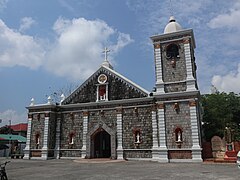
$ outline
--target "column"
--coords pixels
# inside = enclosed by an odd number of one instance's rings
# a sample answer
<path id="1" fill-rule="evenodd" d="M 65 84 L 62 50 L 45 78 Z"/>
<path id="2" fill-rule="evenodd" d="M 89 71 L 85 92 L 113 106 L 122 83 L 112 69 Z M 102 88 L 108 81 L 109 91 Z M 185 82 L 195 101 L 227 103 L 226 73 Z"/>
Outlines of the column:
<path id="1" fill-rule="evenodd" d="M 88 123 L 89 113 L 88 111 L 84 111 L 83 114 L 83 139 L 82 143 L 83 143 L 81 154 L 81 157 L 84 158 L 86 157 L 86 140 L 87 142 L 86 137 L 86 135 L 88 131 Z"/>
<path id="2" fill-rule="evenodd" d="M 192 135 L 192 160 L 195 161 L 202 161 L 201 150 L 202 150 L 200 146 L 199 126 L 198 121 L 197 115 L 196 102 L 197 101 L 193 100 L 189 102 L 190 110 L 191 127 Z"/>
<path id="3" fill-rule="evenodd" d="M 106 84 L 106 99 L 104 100 L 108 101 L 108 84 Z"/>
<path id="4" fill-rule="evenodd" d="M 99 100 L 99 85 L 97 85 L 96 98 L 96 102 L 100 101 Z"/>
<path id="5" fill-rule="evenodd" d="M 191 56 L 191 51 L 190 46 L 189 39 L 185 39 L 183 43 L 184 43 L 184 48 L 185 58 L 186 66 L 187 76 L 186 80 L 187 86 L 187 91 L 192 91 L 196 90 L 195 84 L 195 80 L 193 76 L 193 70 Z"/>
<path id="6" fill-rule="evenodd" d="M 57 118 L 56 133 L 56 139 L 55 150 L 54 154 L 55 152 L 55 158 L 58 159 L 60 158 L 59 153 L 60 155 L 60 134 L 61 136 L 60 132 L 61 134 L 61 128 L 60 130 L 61 126 L 60 127 L 61 123 L 61 114 L 59 113 Z"/>
<path id="7" fill-rule="evenodd" d="M 45 113 L 44 126 L 44 133 L 43 142 L 42 153 L 41 158 L 45 160 L 47 160 L 48 156 L 48 139 L 49 129 L 49 125 L 50 113 L 48 112 L 49 113 Z"/>
<path id="8" fill-rule="evenodd" d="M 30 150 L 31 136 L 32 119 L 32 114 L 28 114 L 28 120 L 27 133 L 27 137 L 26 146 L 24 150 L 24 157 L 22 158 L 26 159 L 30 159 Z"/>
<path id="9" fill-rule="evenodd" d="M 168 153 L 166 143 L 166 134 L 165 123 L 165 119 L 164 106 L 163 102 L 158 102 L 157 112 L 158 114 L 158 120 L 159 136 L 159 144 L 160 158 L 160 162 L 168 162 Z"/>
<path id="10" fill-rule="evenodd" d="M 155 103 L 152 107 L 152 113 L 151 111 L 152 117 L 152 132 L 153 140 L 152 155 L 152 159 L 157 160 L 159 159 L 159 153 L 158 138 L 158 134 L 157 119 L 156 107 Z"/>
<path id="11" fill-rule="evenodd" d="M 122 133 L 123 133 L 122 126 L 122 107 L 120 107 L 116 109 L 117 113 L 117 159 L 124 159 L 123 156 L 123 148 Z"/>
<path id="12" fill-rule="evenodd" d="M 162 77 L 162 69 L 161 54 L 160 44 L 156 44 L 155 46 L 154 44 L 154 49 L 155 63 L 156 79 L 156 93 L 159 94 L 165 93 L 164 88 L 164 83 Z"/>

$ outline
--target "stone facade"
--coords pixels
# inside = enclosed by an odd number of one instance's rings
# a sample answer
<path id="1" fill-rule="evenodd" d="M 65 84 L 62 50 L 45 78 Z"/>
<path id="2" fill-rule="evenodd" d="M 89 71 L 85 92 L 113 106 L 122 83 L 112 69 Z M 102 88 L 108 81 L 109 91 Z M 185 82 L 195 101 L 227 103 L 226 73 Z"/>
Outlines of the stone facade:
<path id="1" fill-rule="evenodd" d="M 196 77 L 196 69 L 194 53 L 195 44 L 192 30 L 184 30 L 173 33 L 160 35 L 151 37 L 153 42 L 156 74 L 156 91 L 150 93 L 115 71 L 106 59 L 99 69 L 91 76 L 69 96 L 58 105 L 52 104 L 49 99 L 47 104 L 37 105 L 31 104 L 27 109 L 29 110 L 27 144 L 25 151 L 25 158 L 39 158 L 43 159 L 54 158 L 100 158 L 123 159 L 144 159 L 162 162 L 177 161 L 201 161 L 200 120 L 198 99 L 199 93 Z"/>

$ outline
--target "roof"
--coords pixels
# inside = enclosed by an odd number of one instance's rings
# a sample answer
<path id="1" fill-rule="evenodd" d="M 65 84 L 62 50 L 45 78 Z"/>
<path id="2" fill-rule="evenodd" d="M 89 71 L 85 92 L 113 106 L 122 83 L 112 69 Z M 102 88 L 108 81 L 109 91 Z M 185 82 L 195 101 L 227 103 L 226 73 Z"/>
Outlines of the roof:
<path id="1" fill-rule="evenodd" d="M 12 130 L 16 132 L 17 131 L 27 131 L 27 123 L 19 123 L 21 124 L 11 125 L 10 127 Z"/>
<path id="2" fill-rule="evenodd" d="M 85 87 L 86 84 L 100 72 L 103 71 L 116 77 L 120 79 L 126 83 L 126 84 L 139 92 L 140 92 L 146 95 L 147 97 L 149 94 L 149 92 L 135 83 L 130 80 L 119 73 L 113 70 L 112 67 L 109 67 L 104 64 L 102 64 L 98 70 L 93 74 L 79 87 L 70 95 L 62 102 L 63 105 L 70 101 L 81 89 Z"/>
<path id="3" fill-rule="evenodd" d="M 19 142 L 26 142 L 26 138 L 22 136 L 18 135 L 6 134 L 0 134 L 0 140 L 14 140 L 12 141 L 17 140 Z"/>

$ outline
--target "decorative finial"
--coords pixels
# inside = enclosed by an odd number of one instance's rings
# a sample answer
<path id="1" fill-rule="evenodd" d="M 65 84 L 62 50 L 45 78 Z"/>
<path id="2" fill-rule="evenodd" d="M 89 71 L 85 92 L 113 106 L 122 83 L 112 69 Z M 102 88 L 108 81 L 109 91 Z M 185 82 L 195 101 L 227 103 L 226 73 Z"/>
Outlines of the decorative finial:
<path id="1" fill-rule="evenodd" d="M 47 99 L 48 100 L 47 104 L 52 104 L 52 100 L 50 95 Z"/>
<path id="2" fill-rule="evenodd" d="M 34 106 L 34 98 L 32 98 L 31 101 L 30 106 Z"/>
<path id="3" fill-rule="evenodd" d="M 63 95 L 62 93 L 61 98 L 60 105 L 62 105 L 62 103 L 65 99 L 64 93 Z"/>

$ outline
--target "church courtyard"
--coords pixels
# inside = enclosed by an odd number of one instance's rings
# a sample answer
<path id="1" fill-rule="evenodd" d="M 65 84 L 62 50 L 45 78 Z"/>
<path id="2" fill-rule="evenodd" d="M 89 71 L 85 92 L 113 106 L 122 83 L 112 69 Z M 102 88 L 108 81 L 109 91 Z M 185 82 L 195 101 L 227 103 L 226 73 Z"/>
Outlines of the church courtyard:
<path id="1" fill-rule="evenodd" d="M 230 164 L 198 163 L 164 163 L 136 161 L 126 161 L 112 160 L 110 161 L 105 159 L 101 160 L 93 160 L 89 161 L 85 160 L 50 160 L 46 161 L 38 160 L 32 160 L 12 159 L 6 168 L 8 177 L 11 180 L 43 180 L 73 180 L 77 179 L 86 180 L 110 180 L 114 179 L 125 180 L 132 180 L 139 179 L 143 180 L 160 179 L 185 179 L 192 180 L 190 179 L 219 180 L 231 180 L 240 179 L 240 169 L 237 168 L 236 164 Z M 4 162 L 3 158 L 0 162 Z"/>

